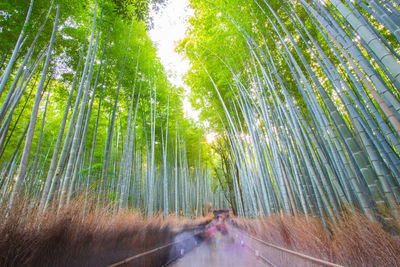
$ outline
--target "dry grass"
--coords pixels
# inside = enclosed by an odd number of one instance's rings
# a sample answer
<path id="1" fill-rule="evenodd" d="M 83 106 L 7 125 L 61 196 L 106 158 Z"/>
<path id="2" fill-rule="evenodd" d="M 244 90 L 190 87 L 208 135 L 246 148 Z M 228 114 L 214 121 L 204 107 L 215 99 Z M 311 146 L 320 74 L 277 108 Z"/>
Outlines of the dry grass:
<path id="1" fill-rule="evenodd" d="M 171 242 L 177 234 L 207 223 L 211 221 L 211 217 L 200 218 L 195 220 L 158 216 L 146 218 L 132 211 L 113 213 L 111 208 L 103 208 L 99 210 L 83 211 L 82 201 L 77 200 L 59 212 L 53 207 L 43 214 L 39 215 L 36 203 L 23 201 L 6 217 L 5 210 L 0 208 L 0 215 L 4 218 L 0 222 L 0 266 L 106 266 L 142 252 Z M 261 219 L 254 220 L 239 218 L 232 219 L 235 224 L 249 233 L 271 243 L 346 266 L 400 266 L 400 239 L 394 237 L 385 231 L 380 224 L 369 221 L 366 217 L 358 213 L 346 213 L 338 225 L 331 225 L 329 231 L 324 228 L 320 220 L 313 218 L 296 217 L 276 215 Z M 132 266 L 159 266 L 168 261 L 170 251 L 167 249 L 131 263 Z M 294 262 L 299 263 L 296 259 L 287 258 L 288 266 Z"/>
<path id="2" fill-rule="evenodd" d="M 114 215 L 107 208 L 83 214 L 81 202 L 76 201 L 57 214 L 57 210 L 53 208 L 40 216 L 36 208 L 26 210 L 27 205 L 18 205 L 13 212 L 0 221 L 0 266 L 105 266 L 119 261 L 136 254 L 165 244 L 172 241 L 177 234 L 209 221 L 209 217 L 188 221 L 172 217 L 164 218 L 160 216 L 145 218 L 138 213 L 125 211 Z M 167 261 L 169 256 L 169 250 L 163 250 L 156 254 L 132 262 L 132 266 L 159 266 Z M 4 208 L 0 213 L 5 214 Z"/>
<path id="3" fill-rule="evenodd" d="M 400 266 L 400 240 L 386 232 L 379 223 L 372 222 L 363 215 L 358 213 L 352 213 L 343 217 L 338 225 L 331 225 L 329 231 L 324 228 L 320 220 L 315 218 L 293 217 L 276 215 L 261 219 L 254 220 L 242 219 L 234 219 L 234 223 L 241 228 L 267 242 L 283 247 L 298 251 L 308 255 L 323 259 L 346 266 Z"/>

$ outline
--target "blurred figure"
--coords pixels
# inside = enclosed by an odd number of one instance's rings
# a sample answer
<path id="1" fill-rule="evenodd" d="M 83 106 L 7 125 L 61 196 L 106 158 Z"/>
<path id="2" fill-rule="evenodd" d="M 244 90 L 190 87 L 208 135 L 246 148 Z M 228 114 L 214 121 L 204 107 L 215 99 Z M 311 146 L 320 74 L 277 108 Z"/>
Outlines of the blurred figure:
<path id="1" fill-rule="evenodd" d="M 205 240 L 209 242 L 219 236 L 217 234 L 223 235 L 227 235 L 228 233 L 228 231 L 225 223 L 226 215 L 223 213 L 218 213 L 215 218 L 214 221 L 207 225 L 205 229 Z"/>

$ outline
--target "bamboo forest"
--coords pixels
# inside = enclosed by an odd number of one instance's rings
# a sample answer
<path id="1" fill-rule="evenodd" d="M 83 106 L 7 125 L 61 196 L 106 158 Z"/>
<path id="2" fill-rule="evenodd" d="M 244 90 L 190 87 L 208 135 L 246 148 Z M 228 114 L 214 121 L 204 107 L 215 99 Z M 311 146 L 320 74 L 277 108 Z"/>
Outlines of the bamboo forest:
<path id="1" fill-rule="evenodd" d="M 0 266 L 400 266 L 400 2 L 395 0 L 1 0 L 0 5 L 0 227 Z"/>

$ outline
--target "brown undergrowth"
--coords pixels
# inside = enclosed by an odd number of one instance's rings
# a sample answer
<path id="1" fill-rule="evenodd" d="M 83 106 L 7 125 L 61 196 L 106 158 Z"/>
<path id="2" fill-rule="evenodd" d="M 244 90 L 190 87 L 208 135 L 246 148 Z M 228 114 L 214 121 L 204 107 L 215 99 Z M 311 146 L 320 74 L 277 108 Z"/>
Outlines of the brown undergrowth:
<path id="1" fill-rule="evenodd" d="M 18 204 L 7 216 L 5 207 L 1 211 L 2 219 L 0 223 L 0 266 L 106 266 L 147 250 L 163 245 L 172 241 L 176 235 L 202 224 L 209 222 L 210 218 L 202 218 L 194 220 L 177 219 L 172 216 L 165 218 L 161 216 L 146 218 L 135 212 L 129 211 L 113 213 L 110 208 L 94 209 L 89 212 L 83 212 L 82 201 L 76 201 L 58 212 L 56 208 L 50 208 L 45 214 L 40 214 L 37 207 L 28 209 L 26 207 L 36 207 L 37 205 L 26 205 L 27 202 Z M 158 252 L 150 257 L 144 257 L 124 266 L 158 266 L 168 261 L 170 251 L 166 249 Z"/>
<path id="2" fill-rule="evenodd" d="M 339 223 L 335 224 L 330 224 L 329 230 L 326 230 L 319 219 L 315 218 L 296 217 L 276 215 L 254 220 L 234 218 L 234 224 L 249 233 L 269 243 L 303 253 L 317 258 L 324 259 L 331 262 L 346 266 L 400 266 L 400 239 L 386 232 L 380 223 L 371 221 L 363 215 L 359 213 L 351 213 L 342 217 Z"/>
<path id="3" fill-rule="evenodd" d="M 191 220 L 171 216 L 166 218 L 162 216 L 144 217 L 137 212 L 127 211 L 115 213 L 111 207 L 98 209 L 93 207 L 85 211 L 83 201 L 76 200 L 59 211 L 53 206 L 43 214 L 38 213 L 37 203 L 22 201 L 7 214 L 5 208 L 0 209 L 0 266 L 106 266 L 142 252 L 173 241 L 178 234 L 208 223 L 213 218 L 207 217 Z M 400 239 L 386 232 L 379 223 L 370 221 L 361 213 L 345 213 L 337 224 L 330 224 L 329 231 L 324 227 L 319 219 L 277 215 L 256 219 L 233 218 L 233 223 L 247 232 L 267 242 L 325 260 L 346 266 L 400 266 Z M 168 261 L 171 252 L 167 249 L 158 252 L 150 257 L 144 257 L 129 264 L 132 266 L 159 266 Z M 299 263 L 298 258 L 288 259 L 290 267 L 293 262 Z"/>

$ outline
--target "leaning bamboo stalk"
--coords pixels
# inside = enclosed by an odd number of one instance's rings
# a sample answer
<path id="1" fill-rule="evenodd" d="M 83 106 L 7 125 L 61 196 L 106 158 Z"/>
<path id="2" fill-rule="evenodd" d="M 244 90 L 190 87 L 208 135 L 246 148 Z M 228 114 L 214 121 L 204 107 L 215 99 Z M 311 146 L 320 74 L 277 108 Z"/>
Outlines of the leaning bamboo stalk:
<path id="1" fill-rule="evenodd" d="M 24 24 L 18 38 L 12 54 L 6 68 L 3 73 L 1 77 L 0 84 L 0 98 L 5 88 L 8 78 L 11 73 L 18 54 L 21 47 L 21 45 L 25 36 L 25 31 L 27 30 L 29 22 L 33 7 L 34 0 L 30 0 L 29 8 L 26 16 Z"/>
<path id="2" fill-rule="evenodd" d="M 47 74 L 48 68 L 50 64 L 51 55 L 52 49 L 57 31 L 57 27 L 60 7 L 60 4 L 57 4 L 56 9 L 56 15 L 54 23 L 49 47 L 47 52 L 45 64 L 43 68 L 41 79 L 39 83 L 34 105 L 32 112 L 31 117 L 24 148 L 20 165 L 18 171 L 17 179 L 13 188 L 13 191 L 10 198 L 9 206 L 10 208 L 13 206 L 14 202 L 18 196 L 22 186 L 26 174 L 28 161 L 34 133 L 39 106 L 41 98 L 41 94 Z"/>
<path id="3" fill-rule="evenodd" d="M 88 70 L 88 74 L 86 78 L 86 85 L 83 92 L 81 104 L 77 121 L 75 125 L 74 134 L 72 141 L 70 153 L 63 184 L 62 185 L 60 196 L 59 207 L 60 208 L 64 205 L 66 200 L 68 205 L 68 200 L 67 191 L 69 187 L 73 172 L 76 162 L 75 162 L 77 154 L 79 149 L 80 139 L 81 130 L 83 121 L 84 113 L 86 107 L 93 71 L 94 60 L 96 56 L 98 41 L 97 37 L 96 42 L 93 47 L 96 26 L 96 22 L 97 0 L 94 7 L 92 29 L 91 37 L 86 60 L 85 69 Z M 80 87 L 84 87 L 84 79 L 82 79 Z"/>
<path id="4" fill-rule="evenodd" d="M 62 126 L 59 133 L 56 145 L 47 177 L 46 182 L 46 187 L 44 188 L 48 188 L 48 194 L 45 190 L 42 195 L 42 206 L 44 202 L 43 210 L 46 210 L 49 204 L 53 198 L 53 196 L 59 184 L 65 162 L 67 158 L 70 147 L 71 137 L 73 133 L 75 123 L 79 108 L 80 98 L 81 100 L 83 86 L 79 86 L 77 92 L 75 99 L 74 107 L 72 113 L 67 132 L 58 162 L 57 163 L 58 152 L 61 147 L 61 143 L 66 124 L 67 119 L 68 115 L 69 107 L 73 93 L 78 77 L 80 64 L 83 59 L 84 53 L 84 49 L 85 45 L 83 45 L 75 75 L 71 88 L 70 95 L 64 113 L 63 121 Z M 85 44 L 90 27 L 90 17 L 89 15 L 87 30 L 84 42 Z M 87 68 L 85 62 L 85 67 L 82 74 L 81 80 L 85 79 Z"/>

